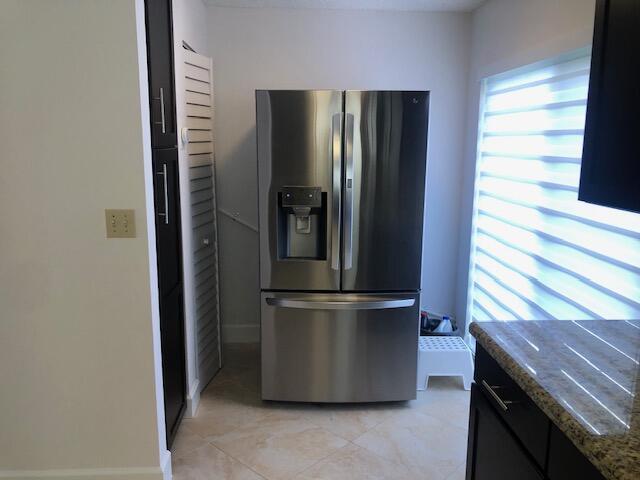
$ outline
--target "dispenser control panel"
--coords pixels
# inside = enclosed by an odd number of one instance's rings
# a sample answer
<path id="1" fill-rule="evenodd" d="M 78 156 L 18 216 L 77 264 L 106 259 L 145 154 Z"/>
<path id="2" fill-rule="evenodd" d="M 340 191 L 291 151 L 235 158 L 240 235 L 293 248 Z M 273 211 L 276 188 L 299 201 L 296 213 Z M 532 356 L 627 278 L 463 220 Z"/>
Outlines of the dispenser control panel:
<path id="1" fill-rule="evenodd" d="M 282 207 L 297 207 L 320 208 L 322 205 L 322 200 L 321 187 L 293 186 L 286 186 L 281 189 Z"/>
<path id="2" fill-rule="evenodd" d="M 280 260 L 324 260 L 327 256 L 327 194 L 323 193 L 321 187 L 311 186 L 282 186 L 278 193 L 279 203 L 277 219 L 278 243 L 278 255 Z"/>

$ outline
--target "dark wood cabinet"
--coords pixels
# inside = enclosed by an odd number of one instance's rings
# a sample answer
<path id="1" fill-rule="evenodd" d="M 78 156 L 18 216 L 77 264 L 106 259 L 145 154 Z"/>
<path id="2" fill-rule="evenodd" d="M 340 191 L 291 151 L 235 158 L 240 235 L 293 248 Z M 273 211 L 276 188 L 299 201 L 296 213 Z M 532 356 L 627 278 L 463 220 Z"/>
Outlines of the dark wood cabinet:
<path id="1" fill-rule="evenodd" d="M 467 464 L 467 480 L 542 480 L 544 477 L 530 456 L 487 400 L 477 384 L 473 384 L 471 396 L 470 430 Z"/>
<path id="2" fill-rule="evenodd" d="M 496 413 L 505 423 L 530 454 L 540 468 L 544 468 L 547 451 L 547 440 L 549 432 L 550 423 L 546 416 L 515 382 L 483 348 L 478 348 L 476 352 L 476 369 L 474 375 L 479 388 L 488 396 L 489 400 L 496 408 Z M 503 409 L 499 402 L 503 402 Z"/>
<path id="3" fill-rule="evenodd" d="M 149 99 L 151 122 L 152 148 L 165 148 L 177 146 L 177 128 L 175 102 L 175 82 L 173 48 L 172 19 L 172 4 L 170 0 L 145 0 L 145 5 L 147 36 L 147 58 L 149 78 Z"/>
<path id="4" fill-rule="evenodd" d="M 161 343 L 163 378 L 163 392 L 165 408 L 165 424 L 168 448 L 170 448 L 177 432 L 186 406 L 185 396 L 186 388 L 186 376 L 184 359 L 183 296 L 182 288 L 176 288 L 169 294 L 160 298 L 161 332 Z"/>
<path id="5" fill-rule="evenodd" d="M 179 178 L 175 104 L 171 0 L 145 0 L 146 13 L 147 43 L 152 142 L 152 156 L 154 180 L 154 198 L 160 320 L 163 381 L 167 446 L 171 446 L 186 406 L 186 382 L 183 283 Z"/>
<path id="6" fill-rule="evenodd" d="M 156 241 L 159 290 L 161 343 L 167 444 L 171 447 L 186 405 L 186 377 L 182 261 L 178 172 L 178 153 L 176 148 L 169 149 L 153 149 L 154 190 L 156 221 Z"/>
<path id="7" fill-rule="evenodd" d="M 640 128 L 640 54 L 640 4 L 637 0 L 597 0 L 590 82 L 579 194 L 579 199 L 587 202 L 636 212 L 640 212 L 640 144 L 638 135 Z"/>
<path id="8" fill-rule="evenodd" d="M 471 395 L 466 480 L 604 480 L 604 478 L 590 462 L 537 406 L 481 345 L 477 344 L 475 361 L 476 365 Z"/>
<path id="9" fill-rule="evenodd" d="M 600 473 L 568 439 L 564 434 L 554 426 L 552 428 L 549 443 L 549 458 L 547 471 L 549 480 L 604 480 L 604 478 Z"/>
<path id="10" fill-rule="evenodd" d="M 176 148 L 168 149 L 152 149 L 154 173 L 154 194 L 156 217 L 156 237 L 158 258 L 162 260 L 158 266 L 159 283 L 160 293 L 164 296 L 171 294 L 175 289 L 181 286 L 182 282 L 180 215 L 179 187 L 178 178 L 178 152 Z"/>

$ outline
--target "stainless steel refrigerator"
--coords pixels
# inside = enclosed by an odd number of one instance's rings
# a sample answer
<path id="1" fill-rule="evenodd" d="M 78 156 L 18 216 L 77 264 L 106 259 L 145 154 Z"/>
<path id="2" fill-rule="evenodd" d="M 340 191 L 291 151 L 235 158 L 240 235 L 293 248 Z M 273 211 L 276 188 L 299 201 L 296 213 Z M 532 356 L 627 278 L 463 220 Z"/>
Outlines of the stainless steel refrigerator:
<path id="1" fill-rule="evenodd" d="M 256 91 L 260 235 L 261 329 L 262 399 L 313 402 L 361 402 L 406 400 L 415 398 L 427 138 L 429 93 L 422 91 L 273 91 Z"/>

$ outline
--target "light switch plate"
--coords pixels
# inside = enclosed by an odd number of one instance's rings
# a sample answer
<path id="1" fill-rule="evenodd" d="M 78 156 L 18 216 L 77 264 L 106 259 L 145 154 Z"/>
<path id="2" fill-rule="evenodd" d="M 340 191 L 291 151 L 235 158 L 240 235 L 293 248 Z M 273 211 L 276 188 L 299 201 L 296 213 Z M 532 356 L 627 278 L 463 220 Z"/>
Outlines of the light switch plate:
<path id="1" fill-rule="evenodd" d="M 134 210 L 124 209 L 107 209 L 105 212 L 107 238 L 133 238 L 136 236 L 135 221 L 135 214 Z"/>

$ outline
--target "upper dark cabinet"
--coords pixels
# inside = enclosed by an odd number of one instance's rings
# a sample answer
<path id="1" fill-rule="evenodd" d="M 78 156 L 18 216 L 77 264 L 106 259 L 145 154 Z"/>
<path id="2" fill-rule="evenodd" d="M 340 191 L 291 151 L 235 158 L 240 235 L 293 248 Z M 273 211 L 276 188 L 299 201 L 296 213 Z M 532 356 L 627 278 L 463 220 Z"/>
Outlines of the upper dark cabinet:
<path id="1" fill-rule="evenodd" d="M 156 148 L 170 148 L 177 146 L 177 130 L 176 123 L 173 48 L 172 23 L 172 5 L 170 0 L 145 0 L 147 36 L 147 55 L 148 64 L 152 146 Z"/>
<path id="2" fill-rule="evenodd" d="M 640 211 L 640 0 L 597 0 L 591 71 L 579 194 L 579 199 L 587 202 L 636 212 Z"/>

